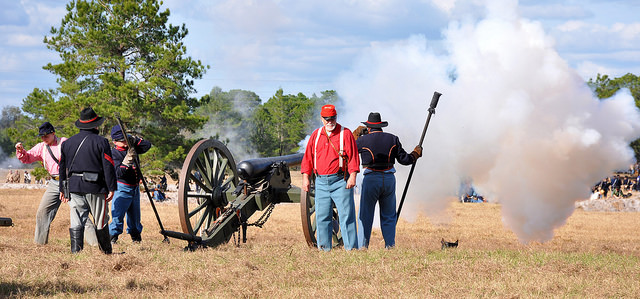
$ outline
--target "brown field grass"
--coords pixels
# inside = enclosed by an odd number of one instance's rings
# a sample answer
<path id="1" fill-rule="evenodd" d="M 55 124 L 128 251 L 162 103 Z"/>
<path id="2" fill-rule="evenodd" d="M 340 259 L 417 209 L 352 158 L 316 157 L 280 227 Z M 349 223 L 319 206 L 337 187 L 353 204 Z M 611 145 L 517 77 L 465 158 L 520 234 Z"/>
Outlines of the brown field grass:
<path id="1" fill-rule="evenodd" d="M 371 249 L 363 251 L 334 250 L 326 254 L 306 246 L 301 230 L 298 204 L 279 204 L 263 229 L 249 227 L 247 243 L 236 247 L 231 244 L 212 249 L 183 252 L 184 241 L 172 240 L 170 244 L 164 244 L 154 215 L 145 197 L 142 206 L 144 230 L 142 244 L 134 244 L 124 235 L 114 249 L 125 254 L 102 255 L 96 247 L 86 246 L 82 254 L 70 255 L 68 231 L 69 207 L 64 203 L 52 225 L 49 245 L 37 246 L 32 243 L 36 210 L 43 190 L 1 189 L 0 194 L 0 216 L 13 218 L 15 227 L 0 227 L 0 297 L 171 297 L 312 297 L 327 296 L 344 298 L 399 297 L 417 298 L 434 297 L 630 297 L 640 297 L 640 213 L 585 212 L 578 209 L 550 242 L 523 245 L 501 224 L 500 205 L 453 203 L 449 211 L 454 221 L 446 226 L 435 226 L 424 216 L 411 223 L 401 220 L 399 224 L 396 250 L 384 250 L 379 230 L 374 231 Z M 166 229 L 179 230 L 178 206 L 170 203 L 156 205 Z M 441 237 L 451 241 L 459 240 L 459 248 L 440 250 Z"/>

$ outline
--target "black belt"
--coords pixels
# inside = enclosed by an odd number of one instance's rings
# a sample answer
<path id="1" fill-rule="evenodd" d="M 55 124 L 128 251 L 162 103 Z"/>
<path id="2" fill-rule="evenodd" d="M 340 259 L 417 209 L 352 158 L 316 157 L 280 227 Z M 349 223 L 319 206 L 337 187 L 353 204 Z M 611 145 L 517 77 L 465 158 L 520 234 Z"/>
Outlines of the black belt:
<path id="1" fill-rule="evenodd" d="M 388 169 L 394 166 L 394 164 L 392 163 L 374 163 L 370 164 L 363 164 L 362 166 L 366 168 L 372 169 L 376 169 L 380 170 L 384 169 Z"/>

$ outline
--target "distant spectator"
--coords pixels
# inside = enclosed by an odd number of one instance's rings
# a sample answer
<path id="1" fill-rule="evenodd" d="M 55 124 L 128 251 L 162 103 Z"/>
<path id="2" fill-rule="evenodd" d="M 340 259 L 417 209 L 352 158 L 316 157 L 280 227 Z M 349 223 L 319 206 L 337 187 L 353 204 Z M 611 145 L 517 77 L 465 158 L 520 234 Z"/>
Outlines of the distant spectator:
<path id="1" fill-rule="evenodd" d="M 161 185 L 159 183 L 154 189 L 153 196 L 155 201 L 160 202 L 166 200 L 166 196 L 165 195 L 162 191 L 161 189 Z"/>
<path id="2" fill-rule="evenodd" d="M 21 176 L 19 171 L 17 170 L 13 173 L 12 182 L 13 183 L 20 183 L 20 176 Z"/>
<path id="3" fill-rule="evenodd" d="M 6 183 L 12 183 L 13 181 L 13 170 L 9 170 L 11 171 L 7 174 L 6 179 Z"/>
<path id="4" fill-rule="evenodd" d="M 31 176 L 28 171 L 25 170 L 24 173 L 24 183 L 26 184 L 30 184 L 31 182 Z"/>
<path id="5" fill-rule="evenodd" d="M 592 188 L 592 193 L 590 197 L 590 200 L 594 200 L 599 199 L 601 194 L 600 191 L 600 187 L 597 185 Z"/>
<path id="6" fill-rule="evenodd" d="M 611 182 L 609 178 L 607 176 L 601 183 L 600 187 L 602 190 L 604 199 L 608 198 L 610 187 L 611 189 Z"/>
<path id="7" fill-rule="evenodd" d="M 160 189 L 162 192 L 166 192 L 168 186 L 167 185 L 167 180 L 166 175 L 163 174 L 162 178 L 160 180 Z"/>

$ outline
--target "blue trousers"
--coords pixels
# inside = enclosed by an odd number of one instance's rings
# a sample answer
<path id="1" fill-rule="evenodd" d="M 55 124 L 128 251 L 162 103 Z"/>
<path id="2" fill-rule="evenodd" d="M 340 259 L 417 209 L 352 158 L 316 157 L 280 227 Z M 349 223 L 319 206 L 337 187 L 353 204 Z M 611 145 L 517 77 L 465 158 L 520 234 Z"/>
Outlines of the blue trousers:
<path id="1" fill-rule="evenodd" d="M 332 232 L 333 228 L 332 219 L 333 211 L 331 202 L 335 203 L 338 213 L 341 232 L 345 250 L 358 249 L 355 208 L 353 193 L 353 189 L 346 189 L 346 182 L 342 175 L 334 174 L 332 175 L 318 175 L 315 180 L 315 207 L 317 230 L 317 241 L 319 249 L 327 251 L 331 250 L 332 246 Z"/>
<path id="2" fill-rule="evenodd" d="M 389 248 L 395 246 L 396 218 L 396 193 L 395 195 L 396 184 L 395 175 L 392 173 L 376 172 L 371 172 L 364 175 L 361 192 L 359 212 L 359 218 L 362 224 L 362 240 L 360 240 L 360 246 L 365 248 L 369 245 L 376 203 L 379 203 L 380 217 L 380 222 L 382 233 L 385 243 L 385 247 Z"/>
<path id="3" fill-rule="evenodd" d="M 132 234 L 141 234 L 143 226 L 140 222 L 141 218 L 140 205 L 140 192 L 138 186 L 131 186 L 118 182 L 118 187 L 114 194 L 112 202 L 112 221 L 109 225 L 110 236 L 119 236 L 123 231 L 123 221 L 126 214 L 127 222 L 127 233 Z"/>

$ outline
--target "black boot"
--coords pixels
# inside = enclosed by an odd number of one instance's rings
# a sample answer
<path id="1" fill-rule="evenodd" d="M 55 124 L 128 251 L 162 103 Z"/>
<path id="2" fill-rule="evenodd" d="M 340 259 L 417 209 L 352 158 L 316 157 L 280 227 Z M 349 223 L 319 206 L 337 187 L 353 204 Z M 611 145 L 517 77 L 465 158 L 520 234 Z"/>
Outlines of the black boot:
<path id="1" fill-rule="evenodd" d="M 97 230 L 96 231 L 96 236 L 98 240 L 98 244 L 101 251 L 106 254 L 111 254 L 112 252 L 111 238 L 110 236 L 108 227 L 104 227 L 103 229 Z"/>
<path id="2" fill-rule="evenodd" d="M 130 233 L 131 238 L 134 243 L 140 243 L 142 241 L 141 236 L 141 234 L 136 232 L 135 233 L 131 232 L 133 233 Z"/>
<path id="3" fill-rule="evenodd" d="M 71 248 L 71 252 L 74 253 L 78 253 L 83 250 L 84 234 L 84 227 L 79 227 L 77 228 L 70 228 L 69 230 L 70 234 Z"/>

